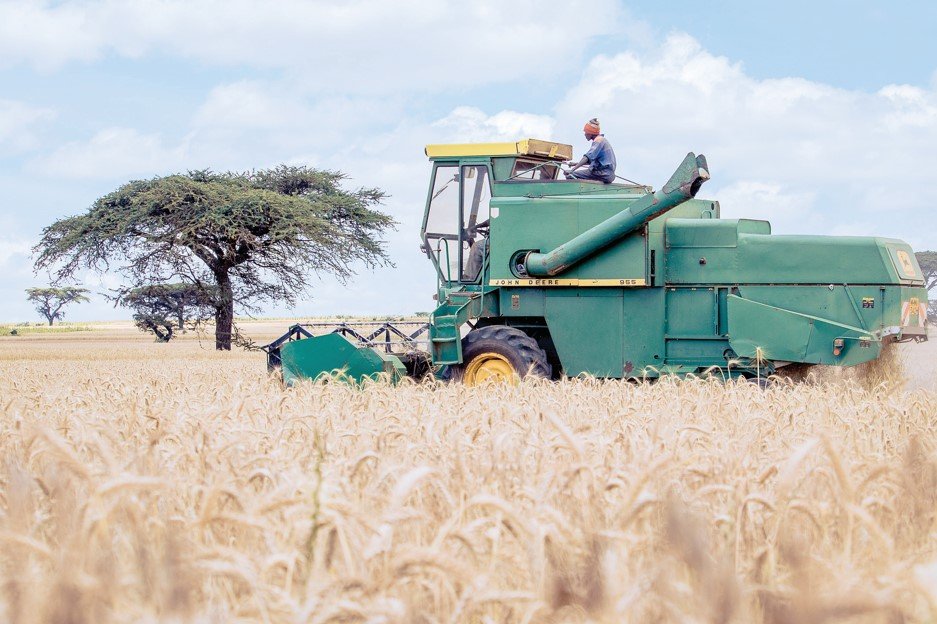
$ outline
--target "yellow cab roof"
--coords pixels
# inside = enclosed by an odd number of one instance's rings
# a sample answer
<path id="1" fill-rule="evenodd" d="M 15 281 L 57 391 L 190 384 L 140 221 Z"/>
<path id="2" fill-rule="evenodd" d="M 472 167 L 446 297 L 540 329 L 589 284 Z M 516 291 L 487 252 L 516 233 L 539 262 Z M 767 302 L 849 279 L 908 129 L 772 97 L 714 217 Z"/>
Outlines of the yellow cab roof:
<path id="1" fill-rule="evenodd" d="M 572 156 L 572 145 L 534 139 L 525 139 L 517 142 L 450 144 L 434 144 L 425 146 L 425 153 L 430 159 L 484 156 L 514 156 L 523 155 L 562 161 L 570 160 Z"/>

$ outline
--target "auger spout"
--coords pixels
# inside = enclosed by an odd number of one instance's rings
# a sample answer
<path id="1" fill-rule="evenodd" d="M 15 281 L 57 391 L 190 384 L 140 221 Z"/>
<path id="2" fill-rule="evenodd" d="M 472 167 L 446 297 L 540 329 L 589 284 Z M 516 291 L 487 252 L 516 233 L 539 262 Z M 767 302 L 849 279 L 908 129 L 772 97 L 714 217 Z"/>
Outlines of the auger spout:
<path id="1" fill-rule="evenodd" d="M 632 203 L 622 211 L 546 253 L 530 252 L 522 262 L 528 275 L 536 277 L 548 277 L 557 275 L 636 230 L 649 221 L 694 197 L 703 183 L 710 177 L 705 156 L 690 152 L 667 183 L 657 192 L 648 194 Z"/>

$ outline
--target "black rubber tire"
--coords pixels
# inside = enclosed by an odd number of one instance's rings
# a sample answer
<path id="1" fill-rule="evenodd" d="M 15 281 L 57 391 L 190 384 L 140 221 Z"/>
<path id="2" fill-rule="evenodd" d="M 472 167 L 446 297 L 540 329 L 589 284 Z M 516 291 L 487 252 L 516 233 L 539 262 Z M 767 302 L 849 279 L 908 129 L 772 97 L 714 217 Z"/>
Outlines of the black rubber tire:
<path id="1" fill-rule="evenodd" d="M 501 325 L 493 325 L 479 328 L 471 331 L 462 340 L 463 365 L 452 366 L 452 380 L 462 381 L 465 368 L 474 358 L 482 354 L 493 352 L 505 357 L 520 377 L 532 376 L 550 379 L 552 372 L 552 367 L 549 362 L 545 351 L 540 348 L 536 340 L 519 329 Z"/>
<path id="2" fill-rule="evenodd" d="M 432 366 L 429 354 L 422 351 L 411 351 L 399 357 L 405 367 L 408 377 L 418 381 L 423 379 L 432 372 Z"/>

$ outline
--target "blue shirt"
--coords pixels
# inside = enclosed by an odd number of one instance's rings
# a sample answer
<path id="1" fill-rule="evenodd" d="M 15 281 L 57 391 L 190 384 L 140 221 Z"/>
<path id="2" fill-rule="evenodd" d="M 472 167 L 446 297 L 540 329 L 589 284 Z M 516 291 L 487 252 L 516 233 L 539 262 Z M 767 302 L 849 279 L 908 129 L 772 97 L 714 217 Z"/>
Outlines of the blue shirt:
<path id="1" fill-rule="evenodd" d="M 590 148 L 584 156 L 589 162 L 592 172 L 598 174 L 603 174 L 614 173 L 617 164 L 615 155 L 612 147 L 603 135 L 598 135 L 593 141 Z"/>

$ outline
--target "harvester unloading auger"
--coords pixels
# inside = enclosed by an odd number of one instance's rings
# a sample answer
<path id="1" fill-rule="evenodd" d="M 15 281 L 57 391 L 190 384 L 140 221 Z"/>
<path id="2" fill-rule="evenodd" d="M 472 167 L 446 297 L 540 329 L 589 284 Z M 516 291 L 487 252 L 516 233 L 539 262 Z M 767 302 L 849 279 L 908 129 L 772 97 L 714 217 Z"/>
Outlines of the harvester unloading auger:
<path id="1" fill-rule="evenodd" d="M 572 146 L 531 139 L 513 143 L 426 146 L 433 168 L 421 232 L 422 248 L 437 272 L 437 306 L 427 324 L 362 323 L 368 330 L 345 323 L 332 332 L 313 337 L 316 327 L 298 326 L 267 347 L 270 366 L 281 366 L 286 382 L 344 371 L 348 378 L 420 376 L 430 373 L 471 384 L 530 375 L 552 378 L 585 374 L 608 378 L 652 378 L 663 374 L 718 373 L 728 376 L 766 376 L 791 363 L 851 366 L 878 358 L 885 342 L 925 341 L 927 297 L 922 272 L 910 247 L 901 240 L 870 237 L 774 236 L 767 221 L 720 218 L 719 202 L 695 198 L 709 174 L 706 158 L 690 153 L 659 192 L 640 185 L 559 179 L 560 164 L 572 157 Z"/>

